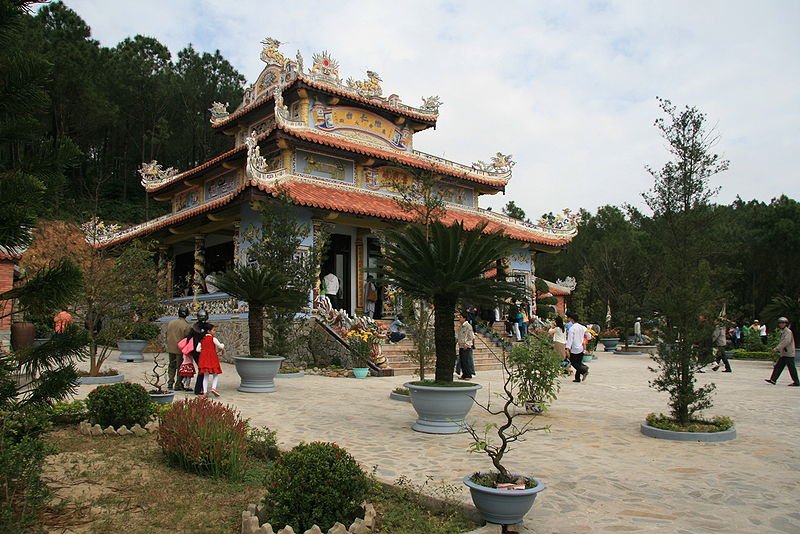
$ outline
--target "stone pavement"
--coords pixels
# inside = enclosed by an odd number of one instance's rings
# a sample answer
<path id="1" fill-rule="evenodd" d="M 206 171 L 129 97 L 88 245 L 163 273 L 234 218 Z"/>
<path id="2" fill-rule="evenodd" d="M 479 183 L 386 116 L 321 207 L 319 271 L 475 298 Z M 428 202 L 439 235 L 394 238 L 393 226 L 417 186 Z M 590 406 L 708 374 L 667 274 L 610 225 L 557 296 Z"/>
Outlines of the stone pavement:
<path id="1" fill-rule="evenodd" d="M 765 383 L 772 366 L 767 362 L 732 361 L 734 372 L 698 374 L 698 382 L 716 381 L 715 405 L 706 415 L 727 415 L 735 419 L 738 437 L 735 441 L 715 444 L 669 442 L 641 436 L 638 425 L 649 412 L 666 411 L 665 396 L 648 388 L 650 360 L 645 356 L 616 356 L 600 351 L 586 383 L 576 384 L 564 378 L 558 400 L 535 424 L 550 425 L 550 432 L 533 432 L 508 455 L 506 465 L 519 472 L 536 476 L 547 486 L 525 520 L 526 532 L 547 533 L 618 532 L 800 532 L 800 388 L 788 388 L 789 376 L 782 376 L 777 387 Z M 410 427 L 416 417 L 410 404 L 388 399 L 389 392 L 410 377 L 368 378 L 364 380 L 307 376 L 297 379 L 277 379 L 278 392 L 270 394 L 237 393 L 238 377 L 232 364 L 224 364 L 220 383 L 221 401 L 234 405 L 255 424 L 277 429 L 280 445 L 287 449 L 301 441 L 334 441 L 346 448 L 367 468 L 376 465 L 378 477 L 390 482 L 403 474 L 421 483 L 429 476 L 458 486 L 465 501 L 470 498 L 461 481 L 464 475 L 491 467 L 487 457 L 467 452 L 469 441 L 466 435 L 437 436 L 415 433 Z M 483 385 L 478 398 L 484 402 L 501 385 L 501 371 L 480 372 L 475 381 Z M 149 365 L 112 362 L 110 366 L 123 371 L 127 380 L 140 382 Z M 468 417 L 482 424 L 490 418 L 475 408 Z M 84 397 L 94 386 L 81 386 L 78 396 Z"/>

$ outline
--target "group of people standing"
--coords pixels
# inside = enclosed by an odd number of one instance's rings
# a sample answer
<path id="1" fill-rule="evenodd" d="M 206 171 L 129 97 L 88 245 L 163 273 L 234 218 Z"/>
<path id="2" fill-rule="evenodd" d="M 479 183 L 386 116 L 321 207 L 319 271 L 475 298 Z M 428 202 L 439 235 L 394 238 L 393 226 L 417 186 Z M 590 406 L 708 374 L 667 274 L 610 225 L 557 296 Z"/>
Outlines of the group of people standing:
<path id="1" fill-rule="evenodd" d="M 181 306 L 178 311 L 178 317 L 168 323 L 166 330 L 166 345 L 169 356 L 168 377 L 168 389 L 176 391 L 192 391 L 190 384 L 196 368 L 197 374 L 193 391 L 195 395 L 206 395 L 210 393 L 216 396 L 220 395 L 217 389 L 219 375 L 222 371 L 219 359 L 219 351 L 224 351 L 224 345 L 216 337 L 216 327 L 208 322 L 208 313 L 204 310 L 197 311 L 197 320 L 193 325 L 189 319 L 189 309 L 185 306 Z"/>

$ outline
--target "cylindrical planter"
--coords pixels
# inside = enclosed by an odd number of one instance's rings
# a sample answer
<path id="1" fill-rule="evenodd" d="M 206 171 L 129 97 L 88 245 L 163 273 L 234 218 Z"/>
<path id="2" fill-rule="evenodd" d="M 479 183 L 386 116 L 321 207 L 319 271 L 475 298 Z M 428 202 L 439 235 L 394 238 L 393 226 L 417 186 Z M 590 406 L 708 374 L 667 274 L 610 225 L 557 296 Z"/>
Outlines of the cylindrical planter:
<path id="1" fill-rule="evenodd" d="M 614 354 L 622 356 L 627 356 L 642 355 L 642 352 L 638 350 L 624 350 L 624 348 L 620 348 L 616 350 L 615 349 Z"/>
<path id="2" fill-rule="evenodd" d="M 138 362 L 144 360 L 143 352 L 148 343 L 148 340 L 117 340 L 117 346 L 120 351 L 119 360 L 121 362 Z"/>
<path id="3" fill-rule="evenodd" d="M 406 395 L 398 393 L 391 391 L 390 394 L 389 398 L 393 400 L 405 402 L 411 402 L 411 400 L 410 395 Z"/>
<path id="4" fill-rule="evenodd" d="M 614 350 L 617 346 L 619 342 L 619 338 L 600 338 L 599 342 L 602 343 L 606 351 Z"/>
<path id="5" fill-rule="evenodd" d="M 110 384 L 121 382 L 123 382 L 125 379 L 123 374 L 116 374 L 118 375 L 96 376 L 78 376 L 78 385 L 87 385 Z"/>
<path id="6" fill-rule="evenodd" d="M 169 404 L 173 402 L 175 394 L 175 392 L 170 392 L 161 394 L 159 393 L 153 393 L 149 393 L 152 402 L 159 404 Z"/>
<path id="7" fill-rule="evenodd" d="M 736 438 L 736 431 L 734 427 L 724 431 L 716 432 L 682 432 L 666 430 L 650 426 L 646 422 L 642 422 L 640 426 L 641 433 L 649 437 L 667 440 L 689 442 L 719 442 L 732 440 Z"/>
<path id="8" fill-rule="evenodd" d="M 34 324 L 30 322 L 15 322 L 11 324 L 11 344 L 14 349 L 18 351 L 32 347 L 34 342 L 36 328 Z"/>
<path id="9" fill-rule="evenodd" d="M 38 347 L 42 345 L 43 345 L 50 340 L 49 336 L 48 338 L 34 338 L 33 345 L 31 346 L 35 347 Z"/>
<path id="10" fill-rule="evenodd" d="M 276 391 L 274 379 L 285 357 L 277 357 L 255 358 L 238 356 L 234 358 L 235 367 L 240 377 L 240 385 L 237 389 L 241 392 L 252 393 L 270 393 Z"/>
<path id="11" fill-rule="evenodd" d="M 800 348 L 796 348 L 795 355 L 795 362 L 796 366 L 800 366 Z"/>
<path id="12" fill-rule="evenodd" d="M 589 362 L 593 361 L 594 357 L 592 354 L 588 354 L 584 353 L 582 360 L 584 362 Z"/>
<path id="13" fill-rule="evenodd" d="M 276 378 L 300 378 L 304 377 L 304 372 L 302 371 L 297 371 L 299 372 L 283 373 L 280 372 L 276 374 Z"/>
<path id="14" fill-rule="evenodd" d="M 365 367 L 355 367 L 351 370 L 353 370 L 354 377 L 358 379 L 363 379 L 367 377 L 369 373 L 369 368 Z"/>
<path id="15" fill-rule="evenodd" d="M 471 475 L 464 477 L 464 482 L 469 488 L 474 505 L 487 522 L 504 525 L 521 523 L 524 517 L 532 507 L 538 493 L 545 489 L 544 483 L 536 479 L 537 487 L 521 490 L 504 490 L 482 486 L 472 482 Z"/>
<path id="16" fill-rule="evenodd" d="M 407 383 L 403 385 L 409 390 L 412 404 L 419 417 L 412 427 L 414 431 L 436 434 L 451 434 L 464 432 L 464 418 L 472 407 L 476 393 L 483 386 L 477 385 L 470 385 L 446 387 L 417 385 L 412 383 Z"/>

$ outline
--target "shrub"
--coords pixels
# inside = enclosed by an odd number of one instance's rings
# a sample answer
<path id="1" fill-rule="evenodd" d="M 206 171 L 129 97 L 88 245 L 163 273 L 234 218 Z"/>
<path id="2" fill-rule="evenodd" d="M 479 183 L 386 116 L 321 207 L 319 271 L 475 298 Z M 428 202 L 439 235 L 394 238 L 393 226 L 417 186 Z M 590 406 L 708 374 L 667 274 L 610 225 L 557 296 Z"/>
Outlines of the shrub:
<path id="1" fill-rule="evenodd" d="M 558 354 L 549 338 L 544 335 L 528 335 L 524 343 L 515 345 L 512 350 L 508 361 L 512 378 L 512 384 L 518 388 L 517 397 L 517 402 L 521 404 L 532 402 L 537 404 L 540 410 L 544 410 L 547 404 L 555 400 L 560 388 L 561 365 L 562 357 Z"/>
<path id="2" fill-rule="evenodd" d="M 731 357 L 738 359 L 763 360 L 768 360 L 776 361 L 778 356 L 777 354 L 769 351 L 750 351 L 743 349 L 736 349 L 732 352 L 735 354 Z"/>
<path id="3" fill-rule="evenodd" d="M 268 490 L 264 503 L 265 519 L 274 525 L 290 525 L 301 532 L 315 524 L 325 531 L 338 521 L 348 525 L 358 512 L 369 486 L 368 477 L 349 453 L 335 444 L 315 442 L 308 444 L 302 443 L 280 457 L 273 470 L 268 474 L 266 482 Z"/>
<path id="4" fill-rule="evenodd" d="M 248 437 L 248 425 L 235 410 L 203 396 L 175 403 L 171 409 L 163 413 L 157 436 L 157 441 L 168 461 L 173 464 L 187 471 L 215 477 L 225 477 L 236 480 L 243 476 L 247 467 Z"/>
<path id="5" fill-rule="evenodd" d="M 88 418 L 88 412 L 86 402 L 80 399 L 76 399 L 70 402 L 66 401 L 55 403 L 50 409 L 50 418 L 53 424 L 62 425 L 76 424 Z"/>
<path id="6" fill-rule="evenodd" d="M 650 413 L 646 419 L 647 424 L 652 427 L 670 431 L 681 432 L 719 432 L 727 430 L 733 427 L 734 423 L 729 417 L 723 416 L 717 416 L 710 420 L 693 419 L 686 425 L 681 425 L 675 420 L 663 414 Z"/>
<path id="7" fill-rule="evenodd" d="M 248 431 L 248 453 L 251 457 L 264 460 L 275 460 L 280 456 L 280 451 L 277 445 L 276 432 L 266 427 L 256 428 L 251 426 Z"/>
<path id="8" fill-rule="evenodd" d="M 99 425 L 104 428 L 110 425 L 115 428 L 125 425 L 129 427 L 136 424 L 145 425 L 150 417 L 150 407 L 151 401 L 148 393 L 145 388 L 138 384 L 128 383 L 123 382 L 106 386 L 101 386 L 92 391 L 86 399 L 90 423 Z"/>
<path id="9" fill-rule="evenodd" d="M 38 438 L 52 428 L 49 411 L 45 407 L 35 406 L 29 406 L 22 408 L 14 405 L 10 405 L 8 410 L 0 409 L 0 430 L 3 436 L 17 442 L 21 442 L 25 437 Z"/>
<path id="10" fill-rule="evenodd" d="M 153 323 L 145 322 L 137 322 L 131 335 L 131 339 L 150 340 L 157 338 L 160 333 L 160 328 Z"/>
<path id="11" fill-rule="evenodd" d="M 0 532 L 22 532 L 36 525 L 39 515 L 47 502 L 49 493 L 46 484 L 41 478 L 41 474 L 45 456 L 47 452 L 45 445 L 40 439 L 32 437 L 24 437 L 19 440 L 6 434 L 0 429 L 0 500 Z"/>

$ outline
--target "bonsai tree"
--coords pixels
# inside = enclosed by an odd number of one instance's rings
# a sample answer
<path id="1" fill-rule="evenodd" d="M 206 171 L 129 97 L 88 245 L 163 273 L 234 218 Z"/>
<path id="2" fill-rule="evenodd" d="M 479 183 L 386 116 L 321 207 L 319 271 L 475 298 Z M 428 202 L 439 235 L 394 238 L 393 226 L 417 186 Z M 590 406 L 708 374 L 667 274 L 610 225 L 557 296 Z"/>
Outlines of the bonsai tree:
<path id="1" fill-rule="evenodd" d="M 499 410 L 492 409 L 491 396 L 486 405 L 475 403 L 492 416 L 500 416 L 502 424 L 490 423 L 480 430 L 473 424 L 465 424 L 466 431 L 473 439 L 469 448 L 469 452 L 483 452 L 489 457 L 497 472 L 491 473 L 475 473 L 471 479 L 474 483 L 493 488 L 499 484 L 521 484 L 528 488 L 536 486 L 534 482 L 526 476 L 521 480 L 510 471 L 503 462 L 506 454 L 511 450 L 513 443 L 523 440 L 525 434 L 531 431 L 549 430 L 549 426 L 536 427 L 532 426 L 535 417 L 544 411 L 548 403 L 555 399 L 559 390 L 560 364 L 561 359 L 554 349 L 548 337 L 536 334 L 527 337 L 524 343 L 515 346 L 507 360 L 505 350 L 501 357 L 495 356 L 502 364 L 504 375 L 503 391 L 497 395 L 502 403 Z M 532 410 L 533 416 L 519 409 L 530 403 L 535 403 L 538 409 Z M 519 417 L 524 417 L 525 421 L 518 425 Z M 494 434 L 498 440 L 492 440 L 489 434 Z"/>
<path id="2" fill-rule="evenodd" d="M 161 354 L 157 354 L 154 358 L 152 371 L 145 373 L 144 378 L 145 382 L 153 388 L 149 393 L 160 394 L 164 394 L 169 393 L 164 390 L 166 383 L 165 379 L 167 372 L 167 367 L 160 359 Z"/>
<path id="3" fill-rule="evenodd" d="M 429 225 L 410 225 L 403 229 L 388 232 L 385 246 L 383 282 L 394 284 L 410 297 L 432 302 L 435 309 L 434 320 L 434 336 L 436 360 L 435 382 L 452 383 L 456 355 L 454 323 L 456 306 L 463 297 L 475 303 L 491 303 L 500 298 L 516 296 L 522 290 L 516 284 L 494 278 L 487 278 L 483 275 L 502 257 L 509 255 L 514 248 L 514 244 L 500 233 L 484 233 L 485 224 L 468 231 L 459 221 L 449 227 L 435 220 Z"/>

